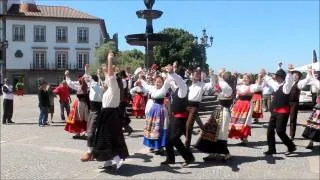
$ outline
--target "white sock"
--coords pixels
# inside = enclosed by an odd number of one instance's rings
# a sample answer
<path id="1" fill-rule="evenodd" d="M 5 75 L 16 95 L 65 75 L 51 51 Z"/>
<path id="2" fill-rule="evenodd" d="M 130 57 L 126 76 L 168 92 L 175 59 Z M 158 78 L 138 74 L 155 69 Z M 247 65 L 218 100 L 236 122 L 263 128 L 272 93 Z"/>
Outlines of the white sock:
<path id="1" fill-rule="evenodd" d="M 104 167 L 112 166 L 112 162 L 113 161 L 109 160 L 104 163 Z"/>
<path id="2" fill-rule="evenodd" d="M 113 158 L 113 159 L 116 163 L 117 169 L 118 169 L 122 166 L 123 162 L 123 161 L 118 155 Z"/>
<path id="3" fill-rule="evenodd" d="M 92 153 L 93 149 L 93 147 L 88 147 L 88 153 Z"/>

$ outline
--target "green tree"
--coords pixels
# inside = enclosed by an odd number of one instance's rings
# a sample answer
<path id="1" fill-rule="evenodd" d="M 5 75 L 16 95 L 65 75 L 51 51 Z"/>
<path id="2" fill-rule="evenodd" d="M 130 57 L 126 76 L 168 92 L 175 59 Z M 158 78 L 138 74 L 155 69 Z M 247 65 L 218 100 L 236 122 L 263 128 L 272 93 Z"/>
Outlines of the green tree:
<path id="1" fill-rule="evenodd" d="M 120 51 L 116 53 L 116 60 L 114 63 L 117 67 L 121 69 L 125 69 L 130 66 L 132 72 L 133 71 L 142 63 L 143 63 L 144 57 L 144 53 L 139 50 L 135 49 L 132 50 Z M 97 68 L 101 66 L 101 64 L 105 63 L 106 61 L 107 55 L 110 50 L 115 51 L 116 51 L 116 47 L 114 41 L 110 41 L 100 46 L 96 51 L 96 55 L 97 63 L 95 64 L 90 64 L 89 68 L 89 72 L 91 73 L 95 73 Z"/>
<path id="2" fill-rule="evenodd" d="M 201 62 L 204 62 L 203 67 L 208 70 L 208 66 L 206 63 L 206 55 L 205 48 L 198 44 L 194 43 L 194 35 L 187 31 L 182 29 L 166 28 L 159 33 L 171 35 L 172 41 L 169 43 L 158 46 L 155 46 L 154 50 L 155 54 L 155 62 L 161 66 L 178 61 L 179 64 L 185 67 L 196 66 L 201 66 Z"/>

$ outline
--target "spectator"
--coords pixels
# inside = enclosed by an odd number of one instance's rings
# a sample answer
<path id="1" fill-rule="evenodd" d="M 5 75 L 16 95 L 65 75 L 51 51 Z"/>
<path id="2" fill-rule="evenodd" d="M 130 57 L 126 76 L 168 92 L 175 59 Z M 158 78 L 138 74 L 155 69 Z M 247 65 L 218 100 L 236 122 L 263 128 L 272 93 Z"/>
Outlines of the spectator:
<path id="1" fill-rule="evenodd" d="M 3 124 L 10 123 L 15 123 L 12 121 L 13 109 L 13 86 L 10 84 L 8 79 L 6 77 L 4 80 L 4 85 L 2 86 L 3 100 L 3 115 L 2 122 Z"/>
<path id="2" fill-rule="evenodd" d="M 43 127 L 44 125 L 48 125 L 47 121 L 48 119 L 48 110 L 50 106 L 49 95 L 47 89 L 47 83 L 45 81 L 41 80 L 39 84 L 40 84 L 38 95 L 39 101 L 40 114 L 39 119 L 39 127 Z"/>
<path id="3" fill-rule="evenodd" d="M 67 114 L 67 116 L 69 116 L 70 110 L 70 105 L 71 101 L 69 88 L 66 81 L 64 79 L 59 86 L 53 91 L 55 94 L 59 95 L 60 100 L 58 101 L 60 102 L 61 118 L 62 121 L 65 121 L 64 109 L 66 110 Z"/>

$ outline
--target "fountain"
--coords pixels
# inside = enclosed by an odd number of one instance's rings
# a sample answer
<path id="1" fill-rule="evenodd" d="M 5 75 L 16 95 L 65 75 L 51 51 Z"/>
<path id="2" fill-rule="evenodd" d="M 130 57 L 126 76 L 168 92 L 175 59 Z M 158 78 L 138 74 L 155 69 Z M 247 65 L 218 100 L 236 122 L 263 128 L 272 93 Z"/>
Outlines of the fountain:
<path id="1" fill-rule="evenodd" d="M 136 46 L 144 46 L 145 48 L 145 56 L 144 65 L 146 68 L 150 68 L 150 66 L 154 63 L 153 48 L 154 46 L 163 44 L 171 41 L 171 39 L 169 35 L 156 33 L 153 32 L 153 27 L 152 20 L 160 18 L 163 12 L 158 10 L 153 10 L 152 7 L 155 1 L 156 0 L 144 0 L 144 3 L 147 9 L 145 10 L 140 10 L 136 12 L 138 18 L 147 20 L 146 21 L 146 29 L 145 33 L 128 35 L 125 37 L 127 41 L 128 44 Z"/>

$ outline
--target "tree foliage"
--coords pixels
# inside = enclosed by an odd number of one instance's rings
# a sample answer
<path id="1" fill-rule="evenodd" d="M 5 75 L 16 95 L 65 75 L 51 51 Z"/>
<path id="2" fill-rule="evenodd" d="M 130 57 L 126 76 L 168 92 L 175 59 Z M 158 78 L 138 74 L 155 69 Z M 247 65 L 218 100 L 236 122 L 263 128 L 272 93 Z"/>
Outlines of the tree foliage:
<path id="1" fill-rule="evenodd" d="M 143 64 L 144 57 L 144 53 L 139 50 L 135 49 L 131 50 L 128 50 L 116 52 L 116 61 L 113 63 L 120 69 L 126 69 L 128 66 L 133 72 L 142 62 Z M 115 52 L 116 51 L 116 47 L 114 41 L 110 41 L 106 43 L 97 48 L 96 53 L 96 57 L 97 63 L 89 66 L 89 70 L 90 74 L 95 72 L 97 68 L 101 66 L 101 64 L 106 63 L 107 55 L 110 50 Z"/>
<path id="2" fill-rule="evenodd" d="M 155 57 L 156 63 L 161 66 L 178 61 L 179 64 L 185 67 L 196 66 L 201 66 L 201 61 L 205 62 L 204 63 L 204 68 L 206 69 L 209 67 L 206 63 L 206 55 L 204 47 L 194 42 L 194 35 L 187 31 L 182 29 L 166 28 L 159 33 L 171 35 L 172 41 L 169 43 L 154 47 Z"/>

